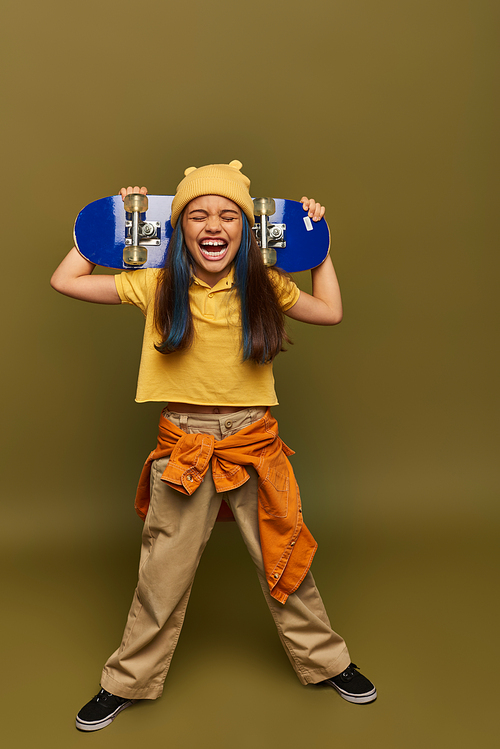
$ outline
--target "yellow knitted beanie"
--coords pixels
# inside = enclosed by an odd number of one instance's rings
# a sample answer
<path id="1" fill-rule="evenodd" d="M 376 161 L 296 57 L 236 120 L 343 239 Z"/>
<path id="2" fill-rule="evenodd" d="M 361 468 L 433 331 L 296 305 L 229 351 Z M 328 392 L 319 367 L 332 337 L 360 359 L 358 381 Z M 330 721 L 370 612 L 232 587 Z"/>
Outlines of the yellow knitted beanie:
<path id="1" fill-rule="evenodd" d="M 239 160 L 234 160 L 228 164 L 213 164 L 198 168 L 190 167 L 184 171 L 185 177 L 178 185 L 172 204 L 171 224 L 174 228 L 179 216 L 187 204 L 192 200 L 203 195 L 219 195 L 230 199 L 240 207 L 248 219 L 251 227 L 255 224 L 253 200 L 249 193 L 250 180 L 241 172 L 242 164 Z"/>

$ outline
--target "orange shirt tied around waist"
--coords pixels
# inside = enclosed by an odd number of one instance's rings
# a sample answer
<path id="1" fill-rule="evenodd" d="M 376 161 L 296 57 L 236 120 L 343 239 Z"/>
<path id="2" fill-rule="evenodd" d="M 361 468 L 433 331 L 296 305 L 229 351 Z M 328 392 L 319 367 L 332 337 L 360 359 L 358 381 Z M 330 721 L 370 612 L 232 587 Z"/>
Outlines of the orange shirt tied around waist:
<path id="1" fill-rule="evenodd" d="M 136 496 L 135 507 L 139 516 L 145 520 L 150 500 L 150 469 L 153 461 L 166 456 L 171 457 L 161 478 L 168 486 L 187 495 L 192 495 L 202 482 L 211 464 L 213 478 L 217 493 L 227 492 L 240 486 L 250 478 L 245 466 L 253 466 L 259 476 L 258 503 L 259 532 L 266 576 L 271 596 L 282 603 L 298 588 L 308 571 L 317 548 L 317 543 L 303 522 L 299 490 L 288 456 L 294 453 L 278 437 L 278 424 L 268 409 L 265 416 L 222 440 L 217 440 L 210 434 L 188 434 L 161 415 L 156 449 L 148 456 L 141 474 Z"/>

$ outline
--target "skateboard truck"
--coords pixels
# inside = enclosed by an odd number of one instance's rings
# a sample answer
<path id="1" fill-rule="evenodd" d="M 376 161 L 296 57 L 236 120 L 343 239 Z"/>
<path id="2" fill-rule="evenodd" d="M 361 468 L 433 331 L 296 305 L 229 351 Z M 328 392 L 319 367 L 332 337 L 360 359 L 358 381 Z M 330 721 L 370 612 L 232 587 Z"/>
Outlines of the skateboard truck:
<path id="1" fill-rule="evenodd" d="M 159 234 L 160 222 L 141 221 L 140 215 L 148 210 L 148 200 L 145 194 L 133 193 L 125 197 L 124 204 L 124 208 L 127 213 L 131 214 L 132 220 L 125 220 L 126 231 L 125 246 L 123 250 L 123 260 L 126 265 L 135 266 L 139 266 L 144 265 L 147 261 L 147 245 L 160 245 Z"/>
<path id="2" fill-rule="evenodd" d="M 259 243 L 263 257 L 264 265 L 271 266 L 275 264 L 277 260 L 276 248 L 282 248 L 286 247 L 286 224 L 270 224 L 267 218 L 276 212 L 275 202 L 273 198 L 254 198 L 254 215 L 261 218 L 253 228 L 258 243 Z"/>

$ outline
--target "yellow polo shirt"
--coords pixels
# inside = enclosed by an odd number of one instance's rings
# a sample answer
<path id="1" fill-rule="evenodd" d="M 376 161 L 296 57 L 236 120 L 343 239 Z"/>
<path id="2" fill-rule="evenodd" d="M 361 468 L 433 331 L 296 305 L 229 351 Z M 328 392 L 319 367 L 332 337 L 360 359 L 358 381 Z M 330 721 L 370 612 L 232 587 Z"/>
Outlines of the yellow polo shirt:
<path id="1" fill-rule="evenodd" d="M 115 276 L 116 287 L 122 303 L 133 304 L 141 309 L 146 318 L 136 397 L 136 401 L 182 402 L 202 405 L 245 406 L 271 406 L 277 404 L 272 364 L 259 365 L 249 361 L 242 362 L 240 303 L 234 284 L 234 272 L 232 267 L 229 274 L 212 287 L 195 277 L 189 291 L 195 334 L 193 344 L 189 349 L 165 355 L 158 352 L 153 346 L 161 340 L 154 326 L 154 302 L 158 269 L 148 269 L 124 272 Z M 285 311 L 297 302 L 300 291 L 293 281 L 281 276 L 271 269 L 269 273 L 273 275 L 281 308 Z"/>

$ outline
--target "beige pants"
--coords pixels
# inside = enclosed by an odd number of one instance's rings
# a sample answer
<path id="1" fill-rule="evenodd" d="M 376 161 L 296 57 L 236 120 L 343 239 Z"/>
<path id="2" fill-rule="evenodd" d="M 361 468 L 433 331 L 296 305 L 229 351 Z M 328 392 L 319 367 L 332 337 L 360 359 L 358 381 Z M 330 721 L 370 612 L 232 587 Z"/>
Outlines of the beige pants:
<path id="1" fill-rule="evenodd" d="M 103 688 L 124 698 L 153 699 L 161 695 L 165 678 L 179 637 L 195 573 L 203 551 L 212 531 L 222 499 L 228 502 L 255 565 L 266 600 L 277 627 L 280 639 L 301 683 L 315 683 L 340 673 L 349 665 L 350 659 L 345 642 L 332 629 L 322 601 L 310 572 L 284 605 L 271 598 L 265 578 L 258 528 L 257 507 L 258 477 L 253 468 L 249 467 L 250 479 L 242 486 L 224 494 L 216 494 L 210 470 L 197 491 L 190 497 L 168 487 L 160 479 L 169 459 L 165 458 L 153 462 L 151 476 L 151 502 L 144 525 L 138 582 L 120 647 L 108 660 L 104 667 L 101 682 Z M 263 410 L 250 408 L 230 414 L 175 414 L 165 411 L 166 417 L 186 432 L 213 434 L 219 441 L 263 416 Z"/>

